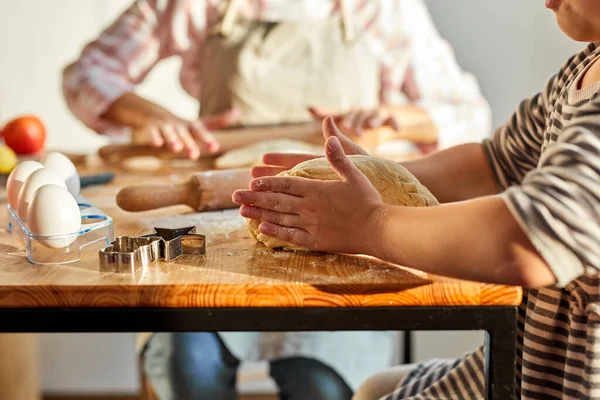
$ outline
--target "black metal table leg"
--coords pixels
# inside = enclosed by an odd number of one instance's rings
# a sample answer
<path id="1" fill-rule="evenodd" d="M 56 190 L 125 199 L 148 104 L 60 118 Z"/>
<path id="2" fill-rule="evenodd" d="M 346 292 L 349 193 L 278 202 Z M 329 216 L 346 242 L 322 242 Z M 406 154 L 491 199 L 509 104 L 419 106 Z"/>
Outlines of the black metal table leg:
<path id="1" fill-rule="evenodd" d="M 507 309 L 507 313 L 503 313 L 502 318 L 499 317 L 489 322 L 491 326 L 486 329 L 485 340 L 485 362 L 486 366 L 485 375 L 487 398 L 491 400 L 496 400 L 515 399 L 515 372 L 516 364 L 515 360 L 516 346 L 517 308 Z"/>
<path id="2" fill-rule="evenodd" d="M 414 362 L 413 359 L 413 332 L 411 331 L 403 331 L 403 364 L 411 364 Z"/>

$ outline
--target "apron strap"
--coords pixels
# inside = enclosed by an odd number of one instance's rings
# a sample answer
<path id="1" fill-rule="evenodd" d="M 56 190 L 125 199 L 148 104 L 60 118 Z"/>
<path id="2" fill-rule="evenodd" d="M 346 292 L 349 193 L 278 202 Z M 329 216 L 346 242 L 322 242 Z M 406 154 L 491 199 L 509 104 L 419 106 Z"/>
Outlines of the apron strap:
<path id="1" fill-rule="evenodd" d="M 340 0 L 341 16 L 341 21 L 343 32 L 344 41 L 348 44 L 350 44 L 354 41 L 355 37 L 355 33 L 352 15 L 353 0 Z"/>
<path id="2" fill-rule="evenodd" d="M 352 8 L 354 0 L 338 0 L 340 3 L 341 22 L 344 40 L 347 44 L 351 44 L 355 38 L 355 33 L 352 15 Z M 219 33 L 225 37 L 229 36 L 232 30 L 238 14 L 241 0 L 228 0 L 226 6 L 225 13 L 220 26 Z"/>
<path id="3" fill-rule="evenodd" d="M 239 8 L 239 0 L 229 0 L 226 5 L 225 13 L 220 26 L 219 33 L 224 36 L 229 36 L 232 30 L 237 17 L 238 12 Z"/>

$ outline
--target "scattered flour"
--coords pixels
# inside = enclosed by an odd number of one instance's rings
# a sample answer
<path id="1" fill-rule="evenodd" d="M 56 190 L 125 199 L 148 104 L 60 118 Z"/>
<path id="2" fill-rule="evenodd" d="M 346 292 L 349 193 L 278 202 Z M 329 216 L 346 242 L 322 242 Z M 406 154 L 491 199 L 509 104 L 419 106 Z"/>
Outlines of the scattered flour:
<path id="1" fill-rule="evenodd" d="M 228 239 L 231 233 L 245 227 L 245 219 L 239 215 L 239 208 L 220 211 L 215 211 L 181 215 L 174 215 L 152 221 L 153 225 L 157 227 L 172 228 L 195 225 L 198 233 L 206 234 L 209 242 L 211 238 L 218 237 Z"/>

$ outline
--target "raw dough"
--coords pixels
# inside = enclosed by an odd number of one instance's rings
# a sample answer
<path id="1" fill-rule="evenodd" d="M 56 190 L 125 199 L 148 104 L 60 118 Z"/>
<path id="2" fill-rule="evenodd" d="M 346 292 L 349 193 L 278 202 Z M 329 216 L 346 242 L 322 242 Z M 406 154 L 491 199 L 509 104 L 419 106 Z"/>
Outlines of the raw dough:
<path id="1" fill-rule="evenodd" d="M 395 162 L 377 157 L 355 155 L 349 157 L 356 166 L 363 172 L 380 194 L 384 203 L 392 205 L 405 206 L 432 206 L 440 204 L 437 200 L 406 168 Z M 293 169 L 281 173 L 277 176 L 297 176 L 311 179 L 328 180 L 339 180 L 339 176 L 331 167 L 325 158 L 318 158 L 298 164 Z M 258 227 L 261 221 L 246 219 L 247 226 L 252 236 L 270 248 L 283 248 L 289 250 L 308 250 L 302 247 L 267 236 L 259 232 Z"/>
<path id="2" fill-rule="evenodd" d="M 249 146 L 229 151 L 215 160 L 215 169 L 227 169 L 251 167 L 262 163 L 262 156 L 266 153 L 274 152 L 289 153 L 303 153 L 319 155 L 324 155 L 323 146 L 316 145 L 294 140 L 284 139 L 271 140 L 261 141 Z"/>

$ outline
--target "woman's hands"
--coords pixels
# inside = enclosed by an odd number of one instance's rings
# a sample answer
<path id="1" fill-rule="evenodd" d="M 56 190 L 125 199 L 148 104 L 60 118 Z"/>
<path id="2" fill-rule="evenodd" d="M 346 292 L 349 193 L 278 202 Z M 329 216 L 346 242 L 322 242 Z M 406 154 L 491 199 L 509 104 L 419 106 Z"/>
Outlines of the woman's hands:
<path id="1" fill-rule="evenodd" d="M 266 153 L 263 157 L 264 166 L 257 166 L 252 169 L 252 176 L 256 178 L 264 176 L 274 176 L 281 172 L 289 170 L 299 163 L 315 158 L 319 158 L 319 156 L 304 154 L 280 153 Z M 323 122 L 323 136 L 326 141 L 332 137 L 337 137 L 345 154 L 350 155 L 369 155 L 366 151 L 343 134 L 336 126 L 332 118 L 326 118 Z"/>
<path id="2" fill-rule="evenodd" d="M 381 107 L 370 110 L 355 110 L 345 113 L 333 115 L 334 122 L 339 125 L 344 132 L 350 135 L 354 135 L 359 136 L 363 134 L 365 130 L 379 128 L 387 125 L 395 130 L 400 130 L 400 123 L 397 117 L 393 114 L 391 110 Z M 330 114 L 316 107 L 310 107 L 309 111 L 315 119 L 324 119 Z"/>
<path id="3" fill-rule="evenodd" d="M 169 150 L 176 153 L 184 152 L 189 159 L 198 159 L 201 151 L 216 152 L 220 146 L 210 132 L 212 130 L 222 129 L 237 124 L 241 118 L 239 110 L 232 109 L 216 115 L 202 118 L 198 120 L 190 121 L 180 118 L 162 106 L 140 96 L 133 92 L 128 92 L 117 98 L 101 116 L 102 119 L 113 124 L 131 128 L 133 132 L 132 137 L 132 142 L 138 144 L 150 144 L 156 147 L 166 146 Z"/>
<path id="4" fill-rule="evenodd" d="M 219 144 L 210 131 L 215 130 L 222 129 L 235 124 L 239 121 L 240 116 L 238 110 L 229 110 L 220 114 L 206 117 L 193 121 L 189 121 L 178 117 L 170 113 L 160 114 L 154 117 L 147 122 L 146 126 L 134 134 L 134 141 L 148 143 L 156 147 L 166 146 L 174 153 L 184 152 L 188 158 L 194 160 L 198 158 L 203 150 L 211 153 L 215 152 L 219 149 Z"/>
<path id="5" fill-rule="evenodd" d="M 362 136 L 366 130 L 386 127 L 390 127 L 398 133 L 398 137 L 413 142 L 422 154 L 428 154 L 438 149 L 437 140 L 437 130 L 433 122 L 427 112 L 418 106 L 410 105 L 403 105 L 389 106 L 383 105 L 375 109 L 367 110 L 354 110 L 346 113 L 338 114 L 333 116 L 335 122 L 339 125 L 343 132 L 351 136 Z M 315 119 L 323 119 L 328 115 L 325 111 L 314 107 L 310 107 L 309 111 Z"/>
<path id="6" fill-rule="evenodd" d="M 384 206 L 380 195 L 367 178 L 346 156 L 342 142 L 336 134 L 329 134 L 325 146 L 327 160 L 338 174 L 341 180 L 337 181 L 324 181 L 293 177 L 265 177 L 253 180 L 250 184 L 250 190 L 238 190 L 233 195 L 233 201 L 242 205 L 240 212 L 242 216 L 262 221 L 259 227 L 260 233 L 315 250 L 337 253 L 364 253 L 369 249 L 376 236 L 370 226 L 383 218 Z M 331 117 L 324 120 L 324 130 L 330 133 L 338 132 Z"/>

